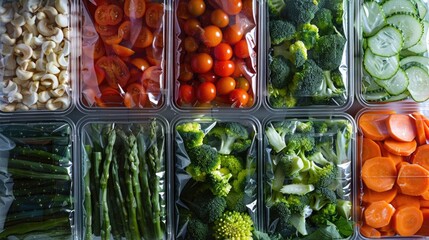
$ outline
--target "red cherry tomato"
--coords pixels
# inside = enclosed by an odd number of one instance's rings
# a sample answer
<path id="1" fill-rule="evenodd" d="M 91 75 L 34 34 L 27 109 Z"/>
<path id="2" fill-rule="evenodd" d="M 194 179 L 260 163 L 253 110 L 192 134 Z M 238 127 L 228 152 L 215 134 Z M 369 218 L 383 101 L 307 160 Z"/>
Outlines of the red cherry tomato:
<path id="1" fill-rule="evenodd" d="M 235 15 L 239 13 L 242 9 L 242 1 L 240 0 L 219 0 L 215 1 L 218 2 L 221 7 L 227 14 L 231 15 Z"/>
<path id="2" fill-rule="evenodd" d="M 148 62 L 145 59 L 141 58 L 135 58 L 131 60 L 130 61 L 131 65 L 132 64 L 139 69 L 139 70 L 144 71 L 150 66 Z"/>
<path id="3" fill-rule="evenodd" d="M 123 16 L 123 12 L 122 10 L 119 6 L 112 4 L 108 5 L 102 5 L 98 6 L 95 12 L 95 16 L 94 16 L 96 23 L 100 24 L 101 25 L 115 25 L 119 24 L 122 20 Z"/>
<path id="4" fill-rule="evenodd" d="M 249 96 L 247 92 L 242 89 L 234 89 L 234 90 L 230 92 L 229 97 L 230 102 L 234 105 L 232 106 L 240 107 L 245 106 L 249 101 Z"/>
<path id="5" fill-rule="evenodd" d="M 115 56 L 102 56 L 96 63 L 97 66 L 103 70 L 106 74 L 105 78 L 109 86 L 115 89 L 117 89 L 120 87 L 124 88 L 129 80 L 130 76 L 129 70 L 127 66 L 119 57 Z"/>
<path id="6" fill-rule="evenodd" d="M 179 96 L 178 103 L 181 104 L 192 104 L 195 100 L 195 96 L 194 89 L 195 88 L 190 85 L 186 84 L 181 84 L 179 88 Z"/>
<path id="7" fill-rule="evenodd" d="M 193 77 L 193 73 L 191 69 L 191 65 L 188 63 L 182 63 L 180 66 L 180 71 L 178 80 L 181 81 L 188 81 L 192 79 Z"/>
<path id="8" fill-rule="evenodd" d="M 226 77 L 231 75 L 234 73 L 235 69 L 235 65 L 233 61 L 229 60 L 225 61 L 215 61 L 213 69 L 215 74 L 222 77 Z"/>
<path id="9" fill-rule="evenodd" d="M 124 7 L 124 9 L 125 15 L 131 18 L 141 18 L 144 16 L 146 9 L 146 1 L 144 0 L 125 0 Z"/>
<path id="10" fill-rule="evenodd" d="M 153 33 L 152 33 L 148 27 L 142 26 L 136 40 L 135 41 L 133 46 L 139 48 L 145 48 L 151 45 L 153 41 L 154 37 Z"/>
<path id="11" fill-rule="evenodd" d="M 229 23 L 229 17 L 227 13 L 226 13 L 221 9 L 215 9 L 211 14 L 210 19 L 212 24 L 217 26 L 221 28 L 226 27 Z"/>
<path id="12" fill-rule="evenodd" d="M 241 58 L 248 58 L 250 56 L 249 53 L 249 48 L 246 40 L 244 39 L 243 39 L 239 41 L 234 45 L 234 53 L 236 57 Z"/>
<path id="13" fill-rule="evenodd" d="M 235 24 L 228 27 L 224 30 L 223 35 L 224 41 L 230 44 L 230 45 L 234 45 L 235 44 L 241 40 L 243 36 L 243 31 L 239 25 Z"/>
<path id="14" fill-rule="evenodd" d="M 127 92 L 131 97 L 133 101 L 133 104 L 130 106 L 133 107 L 143 107 L 146 105 L 148 98 L 146 91 L 146 90 L 141 83 L 133 83 L 127 86 Z"/>
<path id="15" fill-rule="evenodd" d="M 204 103 L 211 102 L 216 96 L 216 89 L 215 85 L 211 82 L 202 82 L 198 87 L 197 94 L 197 98 L 199 102 Z"/>
<path id="16" fill-rule="evenodd" d="M 184 25 L 184 29 L 183 27 L 185 33 L 190 36 L 194 36 L 198 34 L 203 31 L 202 30 L 201 24 L 197 19 L 193 18 L 187 19 Z"/>
<path id="17" fill-rule="evenodd" d="M 199 53 L 194 55 L 193 55 L 191 59 L 191 68 L 193 72 L 198 73 L 205 73 L 211 70 L 213 66 L 213 60 L 211 56 L 209 54 L 205 53 Z"/>
<path id="18" fill-rule="evenodd" d="M 198 76 L 198 80 L 201 82 L 216 82 L 217 77 L 216 76 L 212 71 L 208 71 L 210 72 L 199 74 Z"/>
<path id="19" fill-rule="evenodd" d="M 206 8 L 205 2 L 202 0 L 191 0 L 188 2 L 187 9 L 188 7 L 188 12 L 192 15 L 196 17 L 202 15 L 204 12 Z"/>
<path id="20" fill-rule="evenodd" d="M 215 47 L 213 52 L 216 59 L 219 60 L 228 60 L 232 57 L 233 53 L 232 49 L 230 45 L 226 43 L 220 43 Z"/>
<path id="21" fill-rule="evenodd" d="M 107 37 L 112 36 L 117 34 L 118 30 L 117 26 L 101 25 L 97 23 L 96 22 L 95 26 L 97 33 L 98 33 L 103 37 Z"/>
<path id="22" fill-rule="evenodd" d="M 220 78 L 216 83 L 216 88 L 217 94 L 222 95 L 228 94 L 235 89 L 236 85 L 236 81 L 233 78 L 229 77 L 222 77 L 224 78 Z"/>
<path id="23" fill-rule="evenodd" d="M 158 29 L 161 25 L 163 21 L 164 13 L 164 8 L 163 4 L 159 3 L 148 3 L 148 5 L 145 14 L 145 21 L 147 26 L 154 29 Z"/>
<path id="24" fill-rule="evenodd" d="M 242 89 L 247 92 L 250 88 L 250 86 L 249 82 L 246 78 L 242 77 L 238 77 L 236 80 L 237 84 L 236 87 L 240 89 Z"/>
<path id="25" fill-rule="evenodd" d="M 99 107 L 116 106 L 121 106 L 123 101 L 123 98 L 119 92 L 119 91 L 111 87 L 105 87 L 101 89 L 101 96 L 99 97 L 95 97 L 95 101 Z"/>
<path id="26" fill-rule="evenodd" d="M 184 47 L 185 51 L 191 53 L 197 51 L 198 47 L 198 43 L 194 37 L 190 36 L 189 36 L 185 38 L 183 44 L 184 42 Z"/>
<path id="27" fill-rule="evenodd" d="M 118 29 L 118 36 L 123 39 L 128 40 L 130 36 L 131 26 L 131 22 L 127 20 L 127 21 L 122 22 Z"/>
<path id="28" fill-rule="evenodd" d="M 204 28 L 202 33 L 201 34 L 201 39 L 204 44 L 209 47 L 214 47 L 218 45 L 222 40 L 222 32 L 219 27 L 218 27 L 214 25 L 211 25 Z"/>

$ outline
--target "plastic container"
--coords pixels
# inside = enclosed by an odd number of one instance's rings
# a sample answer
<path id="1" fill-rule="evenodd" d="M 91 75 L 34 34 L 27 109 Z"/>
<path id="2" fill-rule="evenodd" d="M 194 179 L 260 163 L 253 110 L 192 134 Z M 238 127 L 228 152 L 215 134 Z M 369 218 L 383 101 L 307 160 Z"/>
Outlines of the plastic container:
<path id="1" fill-rule="evenodd" d="M 358 141 L 356 183 L 359 199 L 358 217 L 359 237 L 364 239 L 382 236 L 397 238 L 401 237 L 428 238 L 429 234 L 428 198 L 429 186 L 429 169 L 425 155 L 427 147 L 429 132 L 425 131 L 429 127 L 427 119 L 429 112 L 425 107 L 420 109 L 414 108 L 380 108 L 376 109 L 363 109 L 357 114 L 358 132 Z M 383 211 L 381 216 L 379 210 Z"/>
<path id="2" fill-rule="evenodd" d="M 25 113 L 29 114 L 36 113 L 54 113 L 63 114 L 72 110 L 73 104 L 72 92 L 75 88 L 75 81 L 74 62 L 77 56 L 74 50 L 76 42 L 72 40 L 75 35 L 75 23 L 74 0 L 60 0 L 57 4 L 53 1 L 42 2 L 26 1 L 2 1 L 1 5 L 2 11 L 0 23 L 2 40 L 0 46 L 2 65 L 0 72 L 2 84 L 0 84 L 0 114 Z"/>
<path id="3" fill-rule="evenodd" d="M 79 177 L 77 185 L 81 187 L 79 193 L 79 202 L 81 203 L 78 214 L 80 222 L 79 229 L 79 239 L 97 238 L 105 239 L 116 238 L 139 239 L 169 239 L 169 231 L 170 217 L 168 207 L 170 194 L 168 182 L 169 154 L 169 128 L 166 120 L 158 116 L 147 116 L 143 117 L 129 116 L 127 118 L 111 117 L 107 121 L 103 115 L 85 118 L 80 121 L 78 126 L 80 147 L 79 152 L 80 161 Z"/>
<path id="4" fill-rule="evenodd" d="M 355 55 L 358 59 L 356 65 L 357 98 L 361 104 L 367 107 L 374 107 L 385 103 L 400 102 L 407 105 L 427 101 L 429 94 L 425 90 L 429 84 L 427 76 L 429 60 L 427 37 L 429 15 L 426 14 L 429 8 L 428 2 L 423 0 L 409 1 L 385 1 L 387 2 L 361 0 L 356 2 L 356 42 Z"/>
<path id="5" fill-rule="evenodd" d="M 175 168 L 174 179 L 171 183 L 174 187 L 174 224 L 174 239 L 194 239 L 197 235 L 198 229 L 206 229 L 202 238 L 207 239 L 215 238 L 224 239 L 252 238 L 253 229 L 259 229 L 259 196 L 259 149 L 260 128 L 256 119 L 248 117 L 234 118 L 221 116 L 217 117 L 202 116 L 197 118 L 190 115 L 176 118 L 173 124 L 174 134 L 174 163 Z M 227 136 L 226 129 L 236 130 L 240 137 L 232 141 L 227 140 L 231 133 Z M 201 166 L 197 163 L 201 161 Z"/>
<path id="6" fill-rule="evenodd" d="M 268 53 L 263 56 L 263 62 L 266 70 L 265 75 L 264 104 L 271 111 L 280 112 L 286 109 L 290 111 L 306 111 L 310 110 L 321 111 L 329 110 L 336 111 L 345 111 L 352 105 L 354 98 L 354 61 L 353 57 L 354 39 L 353 29 L 354 9 L 353 1 L 334 0 L 330 1 L 308 1 L 296 1 L 288 0 L 279 5 L 271 6 L 268 0 L 264 6 L 264 19 L 263 24 L 266 34 L 263 53 Z M 327 23 L 321 22 L 323 18 L 332 19 Z"/>
<path id="7" fill-rule="evenodd" d="M 294 237 L 309 239 L 341 239 L 354 238 L 354 218 L 353 209 L 355 204 L 353 190 L 354 172 L 354 161 L 355 125 L 352 118 L 346 114 L 335 114 L 331 115 L 316 114 L 310 115 L 276 116 L 268 118 L 264 121 L 264 155 L 263 170 L 264 174 L 263 191 L 264 230 L 271 236 L 283 239 Z"/>
<path id="8" fill-rule="evenodd" d="M 261 50 L 260 39 L 260 14 L 261 2 L 254 0 L 236 1 L 214 0 L 199 0 L 187 1 L 181 0 L 173 2 L 173 50 L 174 56 L 172 88 L 172 105 L 177 111 L 186 112 L 201 109 L 210 109 L 216 111 L 236 111 L 238 107 L 243 111 L 250 111 L 260 107 L 260 68 L 261 64 L 259 54 Z"/>
<path id="9" fill-rule="evenodd" d="M 167 72 L 166 53 L 168 42 L 167 0 L 148 3 L 141 1 L 112 2 L 108 5 L 86 0 L 79 1 L 81 9 L 80 16 L 82 20 L 80 27 L 81 50 L 82 54 L 79 63 L 80 75 L 78 103 L 79 109 L 85 112 L 116 110 L 141 110 L 147 112 L 153 112 L 158 111 L 166 105 L 167 99 Z M 103 18 L 108 11 L 116 11 L 116 18 Z"/>
<path id="10" fill-rule="evenodd" d="M 50 118 L 48 123 L 46 118 L 35 118 L 30 121 L 4 118 L 0 122 L 0 181 L 2 188 L 0 192 L 1 201 L 0 220 L 0 239 L 25 239 L 30 238 L 37 239 L 73 239 L 75 235 L 75 195 L 75 189 L 72 184 L 75 177 L 73 148 L 74 134 L 73 136 L 74 127 L 72 122 L 65 118 Z"/>

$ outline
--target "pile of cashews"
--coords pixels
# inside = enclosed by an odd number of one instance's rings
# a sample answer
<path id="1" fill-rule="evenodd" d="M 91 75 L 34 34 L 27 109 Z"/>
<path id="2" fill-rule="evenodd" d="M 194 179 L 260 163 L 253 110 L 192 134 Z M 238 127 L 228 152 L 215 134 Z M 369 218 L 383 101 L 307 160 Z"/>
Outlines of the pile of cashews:
<path id="1" fill-rule="evenodd" d="M 69 73 L 70 37 L 69 19 L 69 0 L 20 0 L 7 2 L 0 6 L 0 81 L 0 110 L 6 112 L 34 110 L 63 110 L 69 108 L 71 101 L 71 87 Z"/>

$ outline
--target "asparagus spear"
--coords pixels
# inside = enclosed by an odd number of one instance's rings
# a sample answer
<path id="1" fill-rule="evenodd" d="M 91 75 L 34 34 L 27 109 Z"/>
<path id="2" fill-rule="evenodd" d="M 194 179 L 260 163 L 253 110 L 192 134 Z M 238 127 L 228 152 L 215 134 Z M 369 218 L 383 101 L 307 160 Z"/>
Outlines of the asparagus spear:
<path id="1" fill-rule="evenodd" d="M 92 208 L 93 210 L 94 208 L 92 222 L 93 220 L 93 226 L 92 224 L 93 231 L 96 236 L 100 235 L 100 224 L 101 222 L 100 211 L 94 209 L 99 209 L 100 209 L 100 196 L 99 192 L 101 188 L 100 187 L 100 167 L 102 159 L 102 153 L 100 152 L 95 152 L 94 151 L 93 156 L 94 165 L 92 166 L 92 170 L 93 174 L 90 176 L 92 177 L 91 182 L 92 184 L 90 185 L 92 190 Z"/>
<path id="2" fill-rule="evenodd" d="M 85 191 L 85 197 L 84 201 L 85 211 L 85 235 L 84 239 L 88 240 L 92 239 L 92 207 L 91 198 L 90 179 L 91 165 L 91 161 L 90 157 L 92 154 L 92 150 L 91 146 L 87 145 L 85 147 L 86 152 L 85 156 L 86 156 L 85 160 L 86 166 L 84 173 Z"/>
<path id="3" fill-rule="evenodd" d="M 13 168 L 9 168 L 8 171 L 11 175 L 12 174 L 14 178 L 15 176 L 33 179 L 49 179 L 64 180 L 68 181 L 70 180 L 70 176 L 67 174 L 61 174 L 41 173 L 36 173 L 32 171 L 25 170 Z"/>

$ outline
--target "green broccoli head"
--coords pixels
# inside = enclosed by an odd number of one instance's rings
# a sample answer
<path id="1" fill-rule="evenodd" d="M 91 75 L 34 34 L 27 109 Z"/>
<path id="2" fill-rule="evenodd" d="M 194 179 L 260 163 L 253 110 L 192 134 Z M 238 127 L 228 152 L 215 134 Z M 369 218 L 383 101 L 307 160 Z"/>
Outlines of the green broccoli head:
<path id="1" fill-rule="evenodd" d="M 198 194 L 195 198 L 189 205 L 190 209 L 194 212 L 199 219 L 206 223 L 212 223 L 222 215 L 226 208 L 226 201 L 224 197 L 216 196 L 212 195 L 210 191 L 203 194 Z"/>
<path id="2" fill-rule="evenodd" d="M 269 104 L 274 108 L 282 108 L 286 106 L 285 103 L 286 103 L 287 93 L 286 88 L 275 88 L 270 82 L 268 85 L 268 96 L 269 94 L 268 100 Z"/>
<path id="3" fill-rule="evenodd" d="M 306 215 L 305 214 L 305 212 L 310 205 L 310 197 L 308 194 L 304 195 L 295 195 L 289 194 L 291 195 L 286 196 L 284 202 L 286 203 L 290 210 L 292 214 Z"/>
<path id="4" fill-rule="evenodd" d="M 245 169 L 239 172 L 235 179 L 233 180 L 232 185 L 233 190 L 237 192 L 244 191 L 244 189 L 247 183 L 248 183 L 248 179 L 254 174 L 255 170 L 254 168 L 247 168 L 249 169 Z"/>
<path id="5" fill-rule="evenodd" d="M 324 80 L 323 70 L 312 60 L 307 60 L 303 66 L 302 70 L 295 73 L 291 83 L 288 86 L 289 91 L 294 97 L 299 98 L 310 98 L 318 94 L 319 91 L 323 88 Z"/>
<path id="6" fill-rule="evenodd" d="M 296 25 L 300 25 L 301 24 L 310 22 L 314 17 L 319 8 L 318 4 L 318 0 L 286 0 L 285 2 L 286 6 L 284 10 L 285 10 L 285 17 Z"/>
<path id="7" fill-rule="evenodd" d="M 304 44 L 307 50 L 308 50 L 312 49 L 315 45 L 320 36 L 319 35 L 319 30 L 317 26 L 309 23 L 305 23 L 301 25 L 300 25 L 297 36 L 297 40 L 302 41 Z"/>
<path id="8" fill-rule="evenodd" d="M 276 231 L 274 232 L 278 232 L 282 229 L 287 228 L 288 225 L 290 225 L 289 220 L 291 216 L 291 211 L 290 211 L 288 203 L 286 202 L 282 199 L 280 199 L 280 200 L 274 203 L 269 212 L 270 214 L 270 222 L 276 221 L 277 219 Z"/>
<path id="9" fill-rule="evenodd" d="M 207 174 L 219 168 L 220 168 L 220 159 L 218 158 L 218 154 L 215 148 L 205 144 L 189 149 L 188 154 L 191 163 L 186 167 L 186 171 L 191 175 L 194 180 L 199 181 L 204 181 Z"/>
<path id="10" fill-rule="evenodd" d="M 252 141 L 251 139 L 247 139 L 241 140 L 243 139 L 238 139 L 233 143 L 231 147 L 232 149 L 231 153 L 236 154 L 241 153 L 247 151 L 250 147 L 252 143 Z"/>
<path id="11" fill-rule="evenodd" d="M 252 239 L 253 223 L 252 219 L 247 213 L 243 213 L 231 211 L 226 211 L 219 219 L 215 221 L 213 231 L 214 229 L 214 235 L 215 239 L 237 239 L 250 240 Z"/>
<path id="12" fill-rule="evenodd" d="M 250 203 L 251 199 L 245 195 L 244 191 L 239 192 L 233 191 L 231 191 L 226 198 L 227 205 L 227 209 L 231 211 L 244 212 L 248 209 L 247 208 L 246 204 Z"/>
<path id="13" fill-rule="evenodd" d="M 301 153 L 311 151 L 315 146 L 315 141 L 314 137 L 309 134 L 297 134 L 290 136 L 287 140 L 287 152 L 292 153 L 300 154 Z"/>
<path id="14" fill-rule="evenodd" d="M 322 209 L 314 213 L 310 216 L 310 221 L 317 226 L 326 226 L 329 222 L 334 223 L 338 218 L 337 212 L 336 209 L 336 204 L 334 203 L 330 203 L 326 205 L 322 208 Z"/>
<path id="15" fill-rule="evenodd" d="M 233 155 L 228 155 L 218 154 L 218 156 L 220 159 L 221 163 L 221 167 L 224 168 L 228 169 L 228 170 L 233 176 L 237 176 L 239 172 L 243 170 L 243 165 L 242 160 L 237 157 Z"/>
<path id="16" fill-rule="evenodd" d="M 269 14 L 270 19 L 271 18 L 279 18 L 282 12 L 286 5 L 284 1 L 285 0 L 268 0 L 267 2 Z"/>
<path id="17" fill-rule="evenodd" d="M 316 25 L 319 30 L 320 35 L 324 35 L 331 34 L 334 32 L 333 19 L 332 15 L 332 11 L 326 8 L 321 8 L 316 14 L 314 19 L 310 22 L 315 25 Z"/>
<path id="18" fill-rule="evenodd" d="M 329 186 L 335 181 L 337 172 L 334 164 L 328 164 L 322 167 L 316 166 L 318 165 L 311 161 L 310 160 L 311 164 L 309 171 L 309 177 L 308 182 L 309 184 L 313 184 L 317 187 L 324 188 Z"/>
<path id="19" fill-rule="evenodd" d="M 249 133 L 247 128 L 243 125 L 237 122 L 219 122 L 214 128 L 209 131 L 208 136 L 213 137 L 219 139 L 220 145 L 218 151 L 221 154 L 230 154 L 233 150 L 233 144 L 238 140 L 245 140 L 249 139 Z"/>
<path id="20" fill-rule="evenodd" d="M 345 87 L 344 82 L 344 80 L 341 72 L 337 69 L 333 71 L 331 71 L 330 76 L 331 74 L 331 79 L 335 87 L 339 88 L 343 88 Z"/>
<path id="21" fill-rule="evenodd" d="M 328 9 L 332 11 L 333 21 L 338 27 L 341 27 L 343 22 L 343 18 L 344 10 L 343 0 L 325 0 L 324 6 L 323 7 Z"/>
<path id="22" fill-rule="evenodd" d="M 282 55 L 277 55 L 272 57 L 270 63 L 269 67 L 270 71 L 270 80 L 273 87 L 278 88 L 285 88 L 287 84 L 288 78 L 290 74 L 290 70 L 289 63 L 288 59 Z M 305 54 L 306 56 L 306 51 Z"/>
<path id="23" fill-rule="evenodd" d="M 294 64 L 296 68 L 299 68 L 304 65 L 308 58 L 307 49 L 303 41 L 297 41 L 291 45 L 289 49 L 290 51 L 290 59 L 293 64 Z M 286 86 L 286 82 L 285 80 L 285 85 L 282 87 Z"/>
<path id="24" fill-rule="evenodd" d="M 332 190 L 328 188 L 320 188 L 322 189 L 317 189 L 311 194 L 311 198 L 310 205 L 312 209 L 317 211 L 324 207 L 326 204 L 335 203 L 337 202 L 337 198 L 335 192 Z"/>
<path id="25" fill-rule="evenodd" d="M 217 171 L 213 171 L 208 174 L 208 182 L 210 186 L 211 187 L 209 187 L 213 194 L 217 196 L 227 196 L 231 189 L 231 185 L 229 183 L 229 179 L 230 179 L 232 175 L 231 173 L 225 174 L 220 171 L 215 170 Z"/>
<path id="26" fill-rule="evenodd" d="M 206 240 L 209 236 L 209 228 L 207 224 L 196 218 L 191 218 L 193 219 L 190 219 L 187 226 L 187 230 L 185 239 L 188 240 Z"/>
<path id="27" fill-rule="evenodd" d="M 203 144 L 204 133 L 201 129 L 201 125 L 199 123 L 195 122 L 188 122 L 180 124 L 176 128 L 176 129 L 182 138 L 187 149 L 199 146 Z"/>
<path id="28" fill-rule="evenodd" d="M 338 34 L 330 34 L 332 35 L 327 35 L 320 37 L 315 46 L 312 52 L 312 57 L 318 66 L 326 71 L 337 70 L 341 63 L 346 41 L 344 37 Z"/>
<path id="29" fill-rule="evenodd" d="M 269 28 L 271 43 L 273 45 L 278 45 L 288 40 L 289 40 L 293 39 L 295 34 L 296 30 L 295 26 L 291 23 L 287 21 L 280 19 L 276 19 L 274 20 L 270 20 L 269 23 Z"/>

